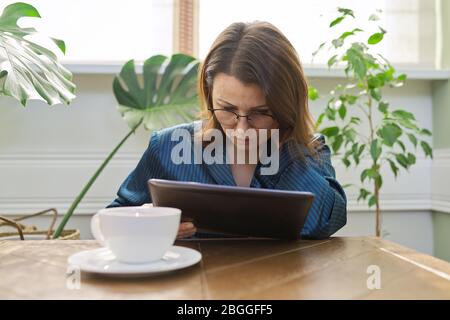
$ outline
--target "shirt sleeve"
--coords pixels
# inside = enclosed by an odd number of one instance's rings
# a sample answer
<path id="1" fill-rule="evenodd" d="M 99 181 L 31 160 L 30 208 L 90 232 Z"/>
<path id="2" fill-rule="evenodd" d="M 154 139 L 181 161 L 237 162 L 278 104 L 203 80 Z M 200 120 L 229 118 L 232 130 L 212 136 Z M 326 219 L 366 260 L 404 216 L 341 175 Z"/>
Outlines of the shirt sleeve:
<path id="1" fill-rule="evenodd" d="M 161 163 L 159 157 L 159 139 L 158 132 L 154 131 L 151 136 L 149 144 L 136 167 L 127 177 L 121 185 L 117 193 L 117 198 L 106 207 L 108 208 L 112 207 L 131 206 L 139 206 L 143 204 L 152 202 L 147 183 L 150 178 L 160 178 L 162 174 Z"/>
<path id="2" fill-rule="evenodd" d="M 345 225 L 347 220 L 347 200 L 346 195 L 341 185 L 336 179 L 336 174 L 331 162 L 331 155 L 330 148 L 325 143 L 325 139 L 322 135 L 318 138 L 321 143 L 317 149 L 319 157 L 316 159 L 307 154 L 306 161 L 295 161 L 286 168 L 277 184 L 275 188 L 280 189 L 312 192 L 315 196 L 301 232 L 301 237 L 306 238 L 319 239 L 329 237 Z"/>

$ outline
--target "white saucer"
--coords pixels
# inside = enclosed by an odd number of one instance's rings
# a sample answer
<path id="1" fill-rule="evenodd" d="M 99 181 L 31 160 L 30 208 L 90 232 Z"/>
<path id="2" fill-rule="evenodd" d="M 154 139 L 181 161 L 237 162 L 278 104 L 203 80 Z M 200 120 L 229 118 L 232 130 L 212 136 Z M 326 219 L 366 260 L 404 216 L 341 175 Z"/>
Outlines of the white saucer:
<path id="1" fill-rule="evenodd" d="M 148 263 L 130 264 L 117 261 L 113 253 L 106 247 L 78 252 L 72 255 L 68 259 L 68 263 L 72 266 L 79 267 L 81 271 L 116 276 L 139 276 L 157 274 L 189 267 L 199 262 L 202 257 L 201 253 L 196 250 L 179 246 L 172 246 L 162 259 L 157 261 Z"/>

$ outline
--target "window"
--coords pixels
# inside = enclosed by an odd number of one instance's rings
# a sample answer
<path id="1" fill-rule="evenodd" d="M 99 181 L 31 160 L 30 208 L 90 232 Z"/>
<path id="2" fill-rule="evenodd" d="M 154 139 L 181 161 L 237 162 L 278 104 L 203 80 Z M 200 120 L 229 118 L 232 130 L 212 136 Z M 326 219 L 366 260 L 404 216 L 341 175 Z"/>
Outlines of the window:
<path id="1" fill-rule="evenodd" d="M 316 50 L 319 44 L 341 33 L 346 24 L 352 28 L 356 26 L 366 30 L 376 32 L 377 24 L 367 22 L 367 18 L 378 9 L 382 10 L 379 23 L 389 33 L 376 49 L 394 64 L 430 68 L 435 66 L 436 44 L 436 5 L 434 0 L 373 0 L 369 1 L 351 0 L 301 0 L 134 0 L 122 1 L 100 0 L 29 0 L 41 13 L 42 19 L 33 19 L 33 26 L 46 35 L 64 39 L 67 47 L 66 55 L 60 57 L 63 62 L 91 63 L 102 62 L 122 62 L 129 59 L 143 60 L 154 54 L 164 54 L 169 55 L 176 51 L 196 55 L 201 59 L 205 57 L 211 44 L 221 31 L 233 22 L 242 21 L 264 20 L 272 23 L 280 29 L 291 41 L 297 50 L 303 63 L 311 64 L 311 53 Z M 346 21 L 332 29 L 328 29 L 329 22 L 337 16 L 336 7 L 347 7 L 354 10 L 360 23 L 356 24 Z M 319 55 L 313 63 L 321 65 L 326 63 L 327 55 Z M 29 25 L 28 18 L 24 18 L 20 25 Z M 353 37 L 363 42 L 368 39 Z M 0 9 L 7 5 L 2 1 Z"/>
<path id="2" fill-rule="evenodd" d="M 243 21 L 264 20 L 273 24 L 281 30 L 293 44 L 304 64 L 309 64 L 313 53 L 322 42 L 329 40 L 331 36 L 338 37 L 343 30 L 339 24 L 332 29 L 328 28 L 329 22 L 337 16 L 336 7 L 346 7 L 354 10 L 361 29 L 377 31 L 376 24 L 367 22 L 368 17 L 378 9 L 382 10 L 379 23 L 388 32 L 376 50 L 385 56 L 395 64 L 403 64 L 427 67 L 434 67 L 435 55 L 435 14 L 434 1 L 426 0 L 398 0 L 394 1 L 382 0 L 361 1 L 343 0 L 300 1 L 284 0 L 226 0 L 200 0 L 199 25 L 199 58 L 205 58 L 210 46 L 219 33 L 232 22 Z M 326 64 L 326 56 L 318 56 L 314 63 L 321 64 Z M 352 22 L 349 27 L 357 27 Z M 342 27 L 349 21 L 343 21 Z M 337 33 L 330 35 L 330 30 Z M 358 39 L 365 42 L 366 38 Z"/>
<path id="3" fill-rule="evenodd" d="M 64 0 L 60 1 L 50 0 L 27 0 L 26 2 L 36 7 L 43 19 L 29 18 L 24 18 L 19 21 L 20 26 L 33 26 L 45 35 L 63 39 L 66 44 L 66 55 L 61 57 L 62 62 L 121 62 L 131 59 L 143 60 L 154 54 L 163 54 L 170 55 L 172 51 L 173 0 L 132 0 L 122 1 L 100 0 Z M 8 4 L 2 1 L 1 10 Z M 43 42 L 42 38 L 38 38 L 37 41 Z"/>

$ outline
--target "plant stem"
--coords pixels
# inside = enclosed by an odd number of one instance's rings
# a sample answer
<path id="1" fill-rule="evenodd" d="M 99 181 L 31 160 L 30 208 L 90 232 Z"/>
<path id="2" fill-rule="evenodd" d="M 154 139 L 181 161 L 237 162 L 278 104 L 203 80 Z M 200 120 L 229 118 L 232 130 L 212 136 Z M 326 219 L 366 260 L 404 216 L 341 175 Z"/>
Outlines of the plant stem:
<path id="1" fill-rule="evenodd" d="M 77 196 L 64 216 L 63 219 L 56 230 L 53 236 L 53 239 L 59 238 L 65 226 L 75 210 L 90 188 L 95 181 L 109 162 L 121 147 L 126 141 L 136 130 L 141 124 L 143 120 L 141 120 L 119 143 L 111 152 L 96 171 L 81 191 L 79 195 Z"/>
<path id="2" fill-rule="evenodd" d="M 379 189 L 375 181 L 374 184 L 374 193 L 376 201 L 376 237 L 380 237 L 381 235 L 381 215 L 379 203 Z"/>
<path id="3" fill-rule="evenodd" d="M 376 227 L 375 234 L 376 232 L 376 237 L 380 237 L 381 233 L 381 215 L 379 201 L 379 188 L 377 185 L 376 179 L 374 179 L 374 193 L 376 209 Z M 367 114 L 370 127 L 370 142 L 369 146 L 371 145 L 374 139 L 375 130 L 374 127 L 372 115 L 372 99 L 369 93 L 368 98 L 368 106 L 369 110 L 368 114 Z M 377 160 L 373 160 L 373 167 L 376 168 L 377 164 Z M 367 92 L 369 92 L 368 88 L 368 84 L 366 80 L 366 88 Z M 378 174 L 380 174 L 380 170 L 378 168 Z"/>

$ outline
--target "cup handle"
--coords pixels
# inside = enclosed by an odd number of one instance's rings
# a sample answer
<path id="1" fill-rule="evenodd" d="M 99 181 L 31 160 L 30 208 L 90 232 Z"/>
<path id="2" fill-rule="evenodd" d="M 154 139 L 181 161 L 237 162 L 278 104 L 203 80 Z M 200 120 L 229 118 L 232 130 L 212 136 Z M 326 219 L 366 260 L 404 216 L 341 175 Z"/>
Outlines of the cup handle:
<path id="1" fill-rule="evenodd" d="M 153 203 L 146 203 L 142 205 L 142 207 L 149 208 L 153 207 Z"/>
<path id="2" fill-rule="evenodd" d="M 91 232 L 94 238 L 103 246 L 105 246 L 106 245 L 105 240 L 101 232 L 100 227 L 99 213 L 96 213 L 91 219 L 91 225 L 90 223 Z"/>

